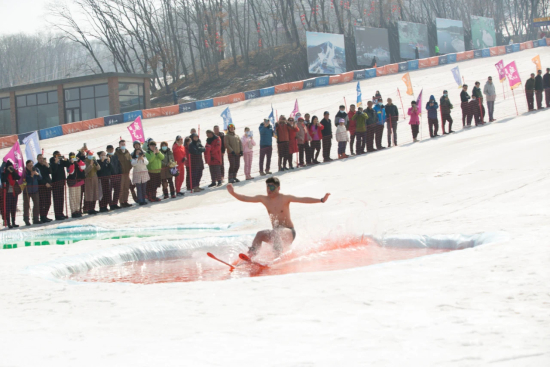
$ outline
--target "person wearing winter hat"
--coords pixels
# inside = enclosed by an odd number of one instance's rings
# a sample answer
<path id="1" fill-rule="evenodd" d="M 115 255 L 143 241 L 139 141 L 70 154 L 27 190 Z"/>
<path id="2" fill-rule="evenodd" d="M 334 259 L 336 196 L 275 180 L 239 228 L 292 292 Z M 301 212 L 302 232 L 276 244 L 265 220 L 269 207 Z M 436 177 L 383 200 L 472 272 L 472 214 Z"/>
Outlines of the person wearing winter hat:
<path id="1" fill-rule="evenodd" d="M 297 126 L 299 130 L 296 134 L 296 138 L 298 146 L 299 154 L 299 166 L 305 167 L 307 161 L 307 164 L 311 164 L 311 159 L 309 156 L 309 146 L 311 139 L 308 128 L 305 123 L 304 118 L 300 117 L 299 116 Z M 306 155 L 306 159 L 304 162 L 304 153 Z"/>
<path id="2" fill-rule="evenodd" d="M 330 157 L 330 153 L 332 145 L 332 126 L 329 112 L 325 111 L 322 119 L 320 123 L 323 127 L 322 136 L 323 158 L 324 162 L 329 162 L 333 160 Z"/>
<path id="3" fill-rule="evenodd" d="M 426 105 L 426 109 L 428 112 L 428 118 L 430 137 L 433 138 L 439 136 L 437 133 L 438 131 L 438 112 L 439 106 L 437 102 L 435 100 L 435 96 L 431 95 L 429 100 Z"/>
<path id="4" fill-rule="evenodd" d="M 199 192 L 204 190 L 199 187 L 203 172 L 204 168 L 204 164 L 202 156 L 205 150 L 197 134 L 193 133 L 191 136 L 191 141 L 189 145 L 190 168 L 191 176 L 191 189 L 195 192 Z"/>
<path id="5" fill-rule="evenodd" d="M 412 133 L 413 141 L 416 142 L 418 141 L 417 137 L 419 132 L 420 119 L 419 118 L 420 112 L 417 106 L 417 102 L 413 100 L 411 103 L 411 107 L 408 110 L 408 114 L 410 117 L 409 125 L 411 125 L 411 129 Z"/>
<path id="6" fill-rule="evenodd" d="M 451 116 L 451 109 L 453 109 L 453 106 L 449 99 L 447 90 L 443 90 L 443 95 L 440 99 L 440 104 L 442 119 L 442 133 L 444 134 L 453 133 L 455 131 L 452 131 L 452 126 L 453 120 Z M 445 123 L 447 122 L 449 123 L 448 128 L 448 132 L 446 133 L 445 130 Z"/>
<path id="7" fill-rule="evenodd" d="M 346 129 L 349 125 L 349 122 L 348 115 L 345 110 L 345 106 L 344 105 L 340 105 L 339 107 L 339 111 L 336 113 L 335 118 L 335 126 L 337 129 L 340 125 L 339 121 L 342 117 L 345 121 L 345 123 Z"/>
<path id="8" fill-rule="evenodd" d="M 87 214 L 93 215 L 99 213 L 95 209 L 96 202 L 99 200 L 99 182 L 98 178 L 97 173 L 101 168 L 95 157 L 94 152 L 89 149 L 86 153 L 86 159 L 85 161 L 86 165 L 85 172 L 86 176 L 85 181 L 85 209 L 83 209 L 89 213 Z"/>
<path id="9" fill-rule="evenodd" d="M 221 141 L 220 137 L 216 135 L 213 131 L 207 129 L 207 143 L 205 149 L 205 160 L 209 167 L 212 183 L 208 187 L 222 186 L 221 175 L 221 159 L 222 155 L 221 150 Z"/>
<path id="10" fill-rule="evenodd" d="M 173 153 L 168 146 L 168 143 L 164 141 L 161 144 L 161 151 L 165 158 L 162 161 L 161 178 L 162 188 L 164 196 L 164 199 L 172 198 L 176 198 L 174 183 L 173 179 L 172 168 L 177 165 Z M 169 197 L 168 186 L 170 189 L 170 195 Z"/>
<path id="11" fill-rule="evenodd" d="M 376 149 L 378 150 L 387 149 L 382 146 L 382 141 L 385 123 L 386 123 L 386 115 L 385 106 L 381 97 L 376 101 L 376 105 L 373 109 L 375 112 L 377 118 L 375 130 L 375 137 Z"/>
<path id="12" fill-rule="evenodd" d="M 245 127 L 244 135 L 241 137 L 241 141 L 243 148 L 243 156 L 245 167 L 244 166 L 246 180 L 252 180 L 251 171 L 253 156 L 253 148 L 256 144 L 253 138 L 253 134 L 248 127 Z"/>
<path id="13" fill-rule="evenodd" d="M 78 218 L 82 217 L 81 192 L 85 181 L 86 175 L 85 171 L 86 167 L 85 161 L 78 158 L 73 151 L 69 155 L 71 165 L 67 169 L 67 182 L 69 194 L 69 202 L 72 218 Z"/>
<path id="14" fill-rule="evenodd" d="M 109 157 L 104 150 L 97 153 L 99 161 L 100 169 L 97 173 L 98 178 L 100 185 L 101 194 L 101 198 L 99 202 L 100 211 L 101 213 L 109 211 L 108 205 L 110 205 L 112 200 L 111 192 L 112 193 L 110 180 L 112 173 L 112 166 L 111 161 Z"/>
<path id="15" fill-rule="evenodd" d="M 240 159 L 243 155 L 242 143 L 240 138 L 236 135 L 235 130 L 235 124 L 229 124 L 228 129 L 228 133 L 224 136 L 226 151 L 227 149 L 228 158 L 230 165 L 228 175 L 229 183 L 241 182 L 237 177 L 240 166 Z"/>
<path id="16" fill-rule="evenodd" d="M 64 213 L 65 189 L 66 177 L 65 168 L 70 167 L 70 162 L 56 150 L 50 159 L 50 165 L 52 184 L 52 191 L 54 208 L 55 218 L 57 220 L 64 220 L 68 218 Z"/>
<path id="17" fill-rule="evenodd" d="M 496 90 L 494 85 L 492 81 L 492 77 L 490 75 L 484 87 L 483 92 L 485 94 L 485 98 L 487 102 L 487 106 L 489 117 L 489 122 L 491 122 L 495 121 L 493 114 L 494 114 L 494 103 L 496 99 Z"/>
<path id="18" fill-rule="evenodd" d="M 187 151 L 184 145 L 184 140 L 182 136 L 178 135 L 176 138 L 172 147 L 174 158 L 177 164 L 177 168 L 179 172 L 179 176 L 176 176 L 175 183 L 175 188 L 176 194 L 180 196 L 184 196 L 184 194 L 181 190 L 183 183 L 185 179 L 185 163 L 187 159 Z"/>
<path id="19" fill-rule="evenodd" d="M 113 198 L 113 203 L 116 205 L 120 201 L 120 207 L 123 208 L 131 207 L 133 205 L 128 203 L 128 199 L 131 185 L 130 174 L 132 167 L 131 161 L 132 159 L 131 154 L 127 148 L 125 140 L 119 140 L 119 147 L 116 148 L 114 157 L 116 156 L 120 166 L 121 171 L 120 176 L 120 189 L 119 196 L 115 195 Z M 135 196 L 134 189 L 132 189 L 132 196 Z"/>
<path id="20" fill-rule="evenodd" d="M 131 163 L 133 167 L 133 182 L 137 188 L 137 203 L 140 205 L 146 205 L 147 203 L 146 199 L 147 193 L 147 183 L 150 178 L 147 166 L 149 162 L 148 161 L 138 141 L 138 146 L 136 147 L 134 143 L 135 149 L 131 156 L 132 158 Z"/>
<path id="21" fill-rule="evenodd" d="M 164 155 L 160 152 L 157 146 L 155 141 L 151 139 L 148 143 L 145 153 L 148 163 L 147 167 L 149 172 L 149 177 L 151 178 L 147 182 L 147 196 L 148 200 L 152 202 L 157 202 L 161 200 L 157 196 L 157 190 L 161 185 L 161 178 L 162 160 L 164 159 Z"/>
<path id="22" fill-rule="evenodd" d="M 349 157 L 345 154 L 347 143 L 349 139 L 348 133 L 345 124 L 345 119 L 340 117 L 339 121 L 339 125 L 336 130 L 336 139 L 338 143 L 338 158 L 340 159 L 347 158 Z"/>

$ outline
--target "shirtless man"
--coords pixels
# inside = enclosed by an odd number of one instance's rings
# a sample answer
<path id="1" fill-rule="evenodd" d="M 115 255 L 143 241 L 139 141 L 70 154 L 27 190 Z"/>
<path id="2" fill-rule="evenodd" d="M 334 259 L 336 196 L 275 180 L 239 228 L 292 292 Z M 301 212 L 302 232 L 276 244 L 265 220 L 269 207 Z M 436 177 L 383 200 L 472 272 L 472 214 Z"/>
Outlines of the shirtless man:
<path id="1" fill-rule="evenodd" d="M 271 244 L 279 257 L 283 251 L 284 246 L 292 244 L 296 236 L 296 232 L 290 216 L 290 212 L 289 207 L 290 203 L 303 203 L 308 204 L 321 203 L 325 203 L 330 195 L 328 192 L 323 198 L 297 197 L 280 193 L 280 182 L 278 178 L 270 177 L 266 181 L 267 196 L 262 195 L 252 196 L 248 196 L 237 194 L 231 184 L 226 185 L 228 192 L 234 197 L 240 201 L 252 203 L 262 203 L 267 209 L 273 228 L 272 230 L 262 230 L 257 233 L 249 250 L 249 257 L 254 256 L 264 242 Z"/>

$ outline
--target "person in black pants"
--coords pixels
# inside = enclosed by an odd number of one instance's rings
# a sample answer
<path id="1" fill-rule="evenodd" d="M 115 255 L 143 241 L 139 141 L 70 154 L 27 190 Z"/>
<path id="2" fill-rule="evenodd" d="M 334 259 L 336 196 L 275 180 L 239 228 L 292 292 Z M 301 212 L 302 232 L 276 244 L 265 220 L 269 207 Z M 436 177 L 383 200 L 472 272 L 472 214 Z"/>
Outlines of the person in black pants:
<path id="1" fill-rule="evenodd" d="M 333 160 L 330 157 L 330 152 L 332 144 L 332 126 L 331 121 L 329 118 L 329 111 L 324 111 L 324 117 L 319 124 L 323 125 L 322 135 L 322 139 L 323 157 L 324 162 L 329 162 Z"/>
<path id="2" fill-rule="evenodd" d="M 539 110 L 543 109 L 542 100 L 543 102 L 543 92 L 544 88 L 543 87 L 543 83 L 542 70 L 538 70 L 537 72 L 537 76 L 535 78 L 535 94 L 536 98 L 537 108 Z"/>
<path id="3" fill-rule="evenodd" d="M 442 133 L 444 134 L 452 133 L 452 126 L 453 120 L 451 116 L 451 110 L 453 106 L 448 97 L 448 93 L 447 90 L 443 90 L 443 95 L 440 99 L 440 104 L 442 119 Z M 448 121 L 449 123 L 448 133 L 446 132 L 445 131 L 445 122 Z"/>
<path id="4" fill-rule="evenodd" d="M 529 112 L 534 110 L 534 100 L 535 80 L 535 75 L 536 74 L 532 73 L 530 78 L 526 81 L 524 90 L 525 90 L 528 107 Z"/>
<path id="5" fill-rule="evenodd" d="M 365 112 L 368 116 L 366 123 L 366 142 L 367 152 L 373 152 L 377 150 L 374 147 L 374 142 L 375 132 L 377 124 L 377 115 L 372 107 L 374 102 L 368 100 L 367 104 L 367 108 Z"/>
<path id="6" fill-rule="evenodd" d="M 50 207 L 51 207 L 52 191 L 51 171 L 50 166 L 46 158 L 45 159 L 41 153 L 37 157 L 38 163 L 34 166 L 40 173 L 40 177 L 38 181 L 39 187 L 40 220 L 42 224 L 53 221 L 47 217 Z"/>
<path id="7" fill-rule="evenodd" d="M 396 134 L 397 127 L 397 123 L 399 119 L 399 114 L 397 106 L 393 105 L 391 98 L 387 98 L 387 103 L 385 107 L 387 124 L 387 133 L 388 147 L 391 147 L 392 135 L 393 133 L 393 142 L 396 147 L 397 145 L 397 132 Z"/>
<path id="8" fill-rule="evenodd" d="M 65 157 L 61 155 L 59 151 L 54 151 L 53 156 L 50 160 L 51 177 L 52 185 L 52 190 L 54 205 L 55 220 L 63 220 L 69 218 L 64 213 L 65 191 L 66 177 L 66 173 L 65 169 L 69 167 L 71 164 Z"/>
<path id="9" fill-rule="evenodd" d="M 546 107 L 550 107 L 550 68 L 547 68 L 546 70 L 546 74 L 544 74 L 543 79 L 543 85 L 545 92 Z"/>
<path id="10" fill-rule="evenodd" d="M 226 150 L 225 144 L 225 140 L 224 138 L 225 134 L 219 130 L 219 126 L 218 125 L 214 126 L 214 134 L 221 138 L 221 154 L 222 152 L 221 159 L 221 177 L 223 183 L 225 178 L 225 173 L 224 158 Z"/>
<path id="11" fill-rule="evenodd" d="M 464 84 L 463 89 L 460 94 L 461 102 L 462 117 L 463 127 L 466 126 L 467 116 L 468 118 L 469 112 L 469 107 L 468 103 L 471 98 L 468 93 L 467 91 L 468 87 L 468 85 Z"/>

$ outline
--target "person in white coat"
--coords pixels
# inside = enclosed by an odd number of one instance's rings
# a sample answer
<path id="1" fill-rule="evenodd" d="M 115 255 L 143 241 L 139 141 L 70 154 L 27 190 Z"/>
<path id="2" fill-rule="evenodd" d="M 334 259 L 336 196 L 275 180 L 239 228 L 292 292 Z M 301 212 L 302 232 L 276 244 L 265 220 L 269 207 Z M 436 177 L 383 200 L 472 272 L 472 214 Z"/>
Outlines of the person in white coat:
<path id="1" fill-rule="evenodd" d="M 133 182 L 137 188 L 138 204 L 143 205 L 147 204 L 146 199 L 146 185 L 150 178 L 147 167 L 148 163 L 149 163 L 143 151 L 139 145 L 139 141 L 134 143 L 135 149 L 131 156 L 132 156 L 131 163 L 133 167 Z"/>
<path id="2" fill-rule="evenodd" d="M 487 81 L 484 87 L 483 93 L 485 94 L 485 99 L 486 99 L 489 117 L 489 122 L 491 122 L 495 121 L 494 116 L 493 118 L 494 107 L 494 103 L 496 99 L 496 94 L 495 87 L 492 81 L 492 77 L 489 76 Z"/>

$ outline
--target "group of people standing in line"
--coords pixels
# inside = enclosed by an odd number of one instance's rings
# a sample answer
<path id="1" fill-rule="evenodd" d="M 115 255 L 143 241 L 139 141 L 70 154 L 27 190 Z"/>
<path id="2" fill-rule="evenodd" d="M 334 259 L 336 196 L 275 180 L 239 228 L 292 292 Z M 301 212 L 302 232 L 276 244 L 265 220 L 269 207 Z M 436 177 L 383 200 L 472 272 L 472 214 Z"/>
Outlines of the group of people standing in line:
<path id="1" fill-rule="evenodd" d="M 536 77 L 534 73 L 531 74 L 529 79 L 525 82 L 525 90 L 528 107 L 529 111 L 533 111 L 535 108 L 534 104 L 536 98 L 537 108 L 539 110 L 550 107 L 550 68 L 546 68 L 546 73 L 542 76 L 542 70 L 538 70 Z M 545 101 L 546 107 L 543 106 L 543 91 L 545 95 Z"/>

